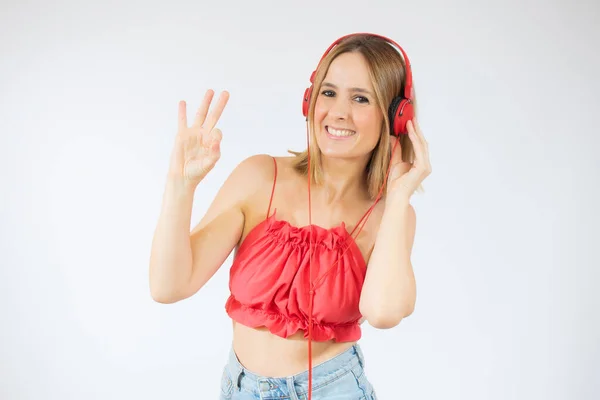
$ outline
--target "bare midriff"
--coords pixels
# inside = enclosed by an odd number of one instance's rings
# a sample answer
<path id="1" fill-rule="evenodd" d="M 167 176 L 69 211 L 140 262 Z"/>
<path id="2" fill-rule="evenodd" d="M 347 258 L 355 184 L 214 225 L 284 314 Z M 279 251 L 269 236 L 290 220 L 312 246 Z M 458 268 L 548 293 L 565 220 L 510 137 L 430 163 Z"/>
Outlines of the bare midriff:
<path id="1" fill-rule="evenodd" d="M 245 326 L 240 323 L 233 322 L 233 348 L 241 365 L 253 374 L 270 377 L 286 377 L 307 371 L 308 367 L 308 354 L 307 350 L 308 340 L 304 338 L 303 332 L 298 332 L 286 339 L 273 334 L 266 327 L 252 328 Z M 330 359 L 350 348 L 356 342 L 337 342 L 333 341 L 323 342 L 312 342 L 312 363 L 313 367 Z"/>

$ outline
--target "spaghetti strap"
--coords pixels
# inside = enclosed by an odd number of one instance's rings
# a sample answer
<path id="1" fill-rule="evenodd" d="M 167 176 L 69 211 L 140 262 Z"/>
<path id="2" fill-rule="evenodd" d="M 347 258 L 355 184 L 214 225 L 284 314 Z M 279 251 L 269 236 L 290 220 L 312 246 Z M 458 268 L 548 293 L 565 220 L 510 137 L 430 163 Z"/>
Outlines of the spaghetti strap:
<path id="1" fill-rule="evenodd" d="M 270 214 L 270 211 L 274 194 L 275 187 L 277 178 L 277 164 L 275 158 L 276 157 L 272 157 L 274 165 L 274 177 L 273 181 L 272 190 L 269 202 L 268 210 L 267 211 L 266 218 L 269 218 Z"/>
<path id="2" fill-rule="evenodd" d="M 363 215 L 356 224 L 354 228 L 350 233 L 349 236 L 353 237 L 355 230 L 359 229 L 357 235 L 356 233 L 356 238 L 360 232 L 365 225 L 370 215 L 379 201 L 381 197 L 379 196 L 378 196 L 374 203 Z"/>
<path id="3" fill-rule="evenodd" d="M 381 185 L 379 192 L 373 205 L 368 209 L 355 226 L 348 236 L 352 237 L 358 228 L 357 238 L 360 232 L 366 224 L 368 218 L 374 209 L 375 207 L 382 197 L 383 193 L 383 189 L 385 185 Z M 388 180 L 392 165 L 392 163 L 390 162 L 386 173 L 385 182 Z M 397 144 L 398 145 L 400 139 L 398 135 L 398 138 L 394 145 L 392 149 L 392 155 L 394 151 Z"/>

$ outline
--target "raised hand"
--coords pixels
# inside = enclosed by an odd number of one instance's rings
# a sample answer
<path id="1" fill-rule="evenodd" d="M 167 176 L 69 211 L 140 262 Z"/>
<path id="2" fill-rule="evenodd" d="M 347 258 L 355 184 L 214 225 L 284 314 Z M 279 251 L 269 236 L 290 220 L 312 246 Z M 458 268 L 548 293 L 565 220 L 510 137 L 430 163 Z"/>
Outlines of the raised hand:
<path id="1" fill-rule="evenodd" d="M 203 100 L 197 111 L 192 125 L 188 127 L 186 104 L 183 100 L 179 102 L 178 121 L 178 130 L 174 147 L 171 158 L 169 172 L 170 178 L 180 180 L 186 186 L 195 187 L 212 169 L 220 157 L 220 144 L 222 137 L 221 131 L 215 127 L 229 99 L 229 93 L 225 91 L 221 92 L 218 101 L 209 114 L 208 113 L 214 94 L 213 90 L 207 90 Z"/>
<path id="2" fill-rule="evenodd" d="M 414 163 L 403 162 L 401 156 L 401 151 L 400 146 L 397 146 L 392 157 L 392 169 L 390 173 L 388 184 L 388 194 L 401 192 L 409 198 L 415 192 L 426 177 L 430 175 L 432 170 L 429 155 L 428 143 L 425 139 L 416 119 L 407 122 L 408 135 L 413 145 L 415 156 Z M 390 140 L 397 140 L 393 138 Z"/>

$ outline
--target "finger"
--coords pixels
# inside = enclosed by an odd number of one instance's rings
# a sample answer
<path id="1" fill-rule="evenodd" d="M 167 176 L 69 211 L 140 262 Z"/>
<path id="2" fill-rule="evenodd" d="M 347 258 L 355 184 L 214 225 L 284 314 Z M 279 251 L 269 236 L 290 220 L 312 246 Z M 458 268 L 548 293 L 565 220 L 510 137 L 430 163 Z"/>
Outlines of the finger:
<path id="1" fill-rule="evenodd" d="M 220 155 L 220 148 L 221 138 L 214 140 L 213 141 L 210 146 L 210 153 L 215 157 L 219 157 Z"/>
<path id="2" fill-rule="evenodd" d="M 430 153 L 429 150 L 428 143 L 424 136 L 422 129 L 421 129 L 417 119 L 415 117 L 414 119 L 415 131 L 416 131 L 420 138 L 423 145 L 424 150 L 423 161 L 424 159 L 425 168 L 428 174 L 431 173 Z"/>
<path id="3" fill-rule="evenodd" d="M 415 128 L 416 124 L 411 121 L 406 124 L 409 132 L 409 136 L 413 145 L 415 153 L 415 165 L 421 174 L 422 173 L 429 174 L 431 169 L 429 161 L 429 152 L 427 144 L 422 135 L 420 137 L 418 132 Z"/>
<path id="4" fill-rule="evenodd" d="M 424 137 L 424 135 L 422 129 L 421 129 L 417 119 L 416 120 L 416 116 L 413 120 L 413 123 L 415 130 L 419 137 L 421 141 L 425 147 L 426 148 L 428 147 L 428 143 Z"/>
<path id="5" fill-rule="evenodd" d="M 214 95 L 214 91 L 209 88 L 205 94 L 202 102 L 196 113 L 195 119 L 193 125 L 194 128 L 199 128 L 204 122 L 209 109 L 210 104 Z"/>
<path id="6" fill-rule="evenodd" d="M 222 139 L 222 134 L 221 130 L 217 129 L 213 129 L 208 135 L 206 135 L 202 138 L 203 140 L 202 145 L 208 148 L 213 147 L 211 146 L 215 143 L 220 143 Z"/>
<path id="7" fill-rule="evenodd" d="M 407 162 L 402 162 L 402 149 L 399 140 L 399 136 L 390 135 L 390 143 L 392 154 L 390 160 L 390 167 L 391 169 L 389 177 L 390 181 L 392 181 L 398 178 L 410 170 L 411 164 Z"/>
<path id="8" fill-rule="evenodd" d="M 220 95 L 217 103 L 214 108 L 209 114 L 207 118 L 204 122 L 203 127 L 206 131 L 210 132 L 214 127 L 221 116 L 224 109 L 227 103 L 229 98 L 229 94 L 227 91 L 223 91 Z"/>
<path id="9" fill-rule="evenodd" d="M 422 143 L 415 130 L 414 123 L 413 125 L 412 121 L 408 121 L 407 123 L 407 127 L 409 138 L 410 139 L 414 149 L 415 157 L 415 163 L 422 158 L 423 147 Z"/>
<path id="10" fill-rule="evenodd" d="M 179 132 L 186 128 L 187 128 L 186 102 L 182 100 L 180 100 L 178 106 L 178 130 Z"/>
<path id="11" fill-rule="evenodd" d="M 211 137 L 212 135 L 213 139 L 213 143 L 220 143 L 222 139 L 222 133 L 220 129 L 213 129 Z"/>
<path id="12" fill-rule="evenodd" d="M 415 122 L 414 118 L 413 120 L 409 120 L 407 123 L 407 128 L 409 132 L 410 135 L 411 131 L 414 137 L 414 139 L 412 140 L 418 141 L 421 146 L 425 146 L 422 138 L 417 130 L 417 127 L 415 123 Z"/>
<path id="13" fill-rule="evenodd" d="M 395 164 L 402 161 L 402 150 L 401 145 L 399 141 L 399 136 L 390 135 L 390 143 L 392 155 L 391 153 L 391 164 Z"/>

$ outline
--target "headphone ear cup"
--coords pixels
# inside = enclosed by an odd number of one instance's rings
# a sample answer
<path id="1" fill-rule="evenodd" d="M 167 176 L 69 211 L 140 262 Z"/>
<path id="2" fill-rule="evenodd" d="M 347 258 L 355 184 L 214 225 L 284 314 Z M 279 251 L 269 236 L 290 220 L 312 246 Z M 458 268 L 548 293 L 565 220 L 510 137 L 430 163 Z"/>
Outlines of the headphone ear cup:
<path id="1" fill-rule="evenodd" d="M 304 117 L 308 117 L 308 112 L 313 86 L 311 85 L 310 87 L 306 89 L 303 97 L 302 108 L 302 112 Z"/>
<path id="2" fill-rule="evenodd" d="M 408 121 L 414 119 L 414 107 L 411 100 L 400 97 L 395 97 L 391 103 L 388 111 L 388 115 L 390 123 L 390 129 L 391 133 L 397 136 L 401 134 L 408 134 L 407 125 L 406 127 Z"/>

